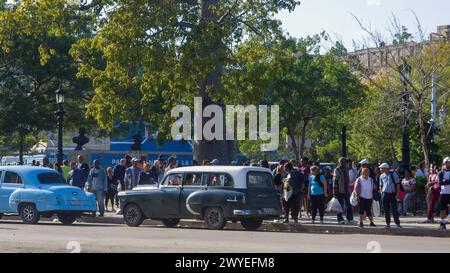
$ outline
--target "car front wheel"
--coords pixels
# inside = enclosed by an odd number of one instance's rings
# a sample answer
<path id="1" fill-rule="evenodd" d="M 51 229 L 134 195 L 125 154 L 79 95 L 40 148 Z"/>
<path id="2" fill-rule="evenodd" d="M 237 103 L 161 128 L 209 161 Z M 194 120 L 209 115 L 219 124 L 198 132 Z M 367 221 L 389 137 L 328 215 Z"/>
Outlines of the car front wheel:
<path id="1" fill-rule="evenodd" d="M 28 224 L 37 224 L 40 219 L 40 215 L 36 208 L 37 207 L 33 204 L 27 203 L 25 204 L 23 204 L 20 206 L 19 213 L 22 219 L 23 223 Z"/>
<path id="2" fill-rule="evenodd" d="M 209 229 L 218 230 L 223 229 L 226 224 L 226 220 L 225 220 L 222 209 L 219 207 L 211 207 L 206 209 L 204 215 L 204 219 L 206 224 Z"/>
<path id="3" fill-rule="evenodd" d="M 133 204 L 130 204 L 125 207 L 123 211 L 123 215 L 125 223 L 129 226 L 134 227 L 140 226 L 143 222 L 144 220 L 144 216 L 141 210 L 137 205 Z"/>
<path id="4" fill-rule="evenodd" d="M 170 228 L 174 227 L 178 225 L 180 221 L 180 219 L 166 219 L 162 220 L 163 225 Z"/>
<path id="5" fill-rule="evenodd" d="M 58 220 L 64 225 L 70 225 L 74 223 L 76 221 L 77 217 L 73 215 L 61 214 L 58 215 Z"/>
<path id="6" fill-rule="evenodd" d="M 263 220 L 261 219 L 242 219 L 241 221 L 241 225 L 247 230 L 257 230 L 262 224 Z"/>

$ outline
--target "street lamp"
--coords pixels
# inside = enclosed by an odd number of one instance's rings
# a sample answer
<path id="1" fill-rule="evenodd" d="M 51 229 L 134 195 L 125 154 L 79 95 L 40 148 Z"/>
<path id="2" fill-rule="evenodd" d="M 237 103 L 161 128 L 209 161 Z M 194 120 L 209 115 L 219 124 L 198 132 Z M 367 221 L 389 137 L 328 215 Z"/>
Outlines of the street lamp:
<path id="1" fill-rule="evenodd" d="M 410 98 L 407 86 L 410 82 L 411 76 L 411 67 L 404 58 L 403 64 L 399 66 L 400 79 L 404 87 L 402 94 L 402 110 L 403 114 L 402 125 L 402 163 L 400 167 L 400 174 L 403 175 L 405 170 L 410 167 L 410 152 L 409 133 L 408 129 L 409 117 L 409 112 L 408 114 L 409 106 L 409 102 Z"/>
<path id="2" fill-rule="evenodd" d="M 62 105 L 64 102 L 64 95 L 63 90 L 60 88 L 55 91 L 56 98 L 56 102 L 58 106 L 58 110 L 54 112 L 57 118 L 58 134 L 57 159 L 58 166 L 62 166 L 63 158 L 63 139 L 62 141 L 63 122 L 64 110 L 62 109 Z"/>

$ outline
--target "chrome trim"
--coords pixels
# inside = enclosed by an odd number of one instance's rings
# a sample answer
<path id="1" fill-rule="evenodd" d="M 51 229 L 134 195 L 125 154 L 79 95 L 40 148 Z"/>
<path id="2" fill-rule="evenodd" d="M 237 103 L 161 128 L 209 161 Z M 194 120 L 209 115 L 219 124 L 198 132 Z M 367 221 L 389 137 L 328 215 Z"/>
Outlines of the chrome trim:
<path id="1" fill-rule="evenodd" d="M 202 215 L 199 213 L 194 211 L 188 203 L 186 203 L 186 207 L 189 212 L 194 215 Z"/>

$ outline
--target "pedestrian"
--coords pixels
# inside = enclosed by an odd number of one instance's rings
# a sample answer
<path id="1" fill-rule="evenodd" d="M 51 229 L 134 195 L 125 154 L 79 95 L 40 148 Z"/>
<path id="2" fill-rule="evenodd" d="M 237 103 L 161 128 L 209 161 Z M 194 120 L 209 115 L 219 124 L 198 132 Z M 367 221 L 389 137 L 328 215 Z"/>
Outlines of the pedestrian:
<path id="1" fill-rule="evenodd" d="M 150 170 L 151 176 L 154 181 L 159 184 L 163 180 L 164 176 L 163 172 L 160 165 L 160 161 L 159 160 L 155 160 Z"/>
<path id="2" fill-rule="evenodd" d="M 165 175 L 168 171 L 177 167 L 177 162 L 176 157 L 172 156 L 168 158 L 168 163 L 164 171 L 164 173 Z"/>
<path id="3" fill-rule="evenodd" d="M 69 161 L 68 160 L 64 160 L 63 162 L 63 166 L 61 166 L 63 176 L 66 181 L 67 181 L 68 175 L 69 171 L 70 173 L 71 168 L 69 164 Z"/>
<path id="4" fill-rule="evenodd" d="M 84 162 L 84 159 L 82 155 L 78 155 L 77 158 L 77 168 L 81 169 L 83 171 L 84 177 L 84 182 L 86 182 L 90 169 L 88 164 Z"/>
<path id="5" fill-rule="evenodd" d="M 400 222 L 399 215 L 397 207 L 397 201 L 400 200 L 400 180 L 398 176 L 395 172 L 390 170 L 390 166 L 386 163 L 382 163 L 380 166 L 382 173 L 380 176 L 380 190 L 382 194 L 382 203 L 385 215 L 386 224 L 386 228 L 390 228 L 391 217 L 391 212 L 392 212 L 395 224 L 400 228 L 401 227 Z"/>
<path id="6" fill-rule="evenodd" d="M 86 184 L 87 191 L 93 193 L 95 196 L 98 207 L 100 217 L 104 217 L 105 205 L 105 196 L 108 191 L 108 186 L 107 175 L 105 171 L 100 166 L 100 160 L 94 160 L 93 165 L 94 166 L 89 172 Z"/>
<path id="7" fill-rule="evenodd" d="M 152 176 L 151 172 L 151 168 L 152 166 L 146 162 L 144 164 L 144 170 L 140 173 L 138 181 L 138 185 L 145 185 L 156 184 L 157 180 L 155 180 L 154 176 Z"/>
<path id="8" fill-rule="evenodd" d="M 56 162 L 53 166 L 53 169 L 60 173 L 62 176 L 63 174 L 63 172 L 61 166 L 57 163 Z"/>
<path id="9" fill-rule="evenodd" d="M 438 179 L 440 187 L 440 217 L 441 215 L 440 229 L 446 230 L 447 218 L 449 213 L 450 197 L 450 157 L 446 157 L 443 162 L 443 168 L 439 173 L 438 175 Z"/>
<path id="10" fill-rule="evenodd" d="M 260 163 L 260 167 L 270 169 L 269 163 L 268 161 L 264 159 L 265 160 L 261 160 Z"/>
<path id="11" fill-rule="evenodd" d="M 126 189 L 125 181 L 126 163 L 126 158 L 121 158 L 119 162 L 119 165 L 116 165 L 113 169 L 113 178 L 118 186 L 118 192 L 125 191 Z M 116 206 L 118 208 L 118 213 L 120 213 L 120 209 L 118 197 L 116 194 L 115 198 L 115 202 Z"/>
<path id="12" fill-rule="evenodd" d="M 358 171 L 356 167 L 354 165 L 351 159 L 348 159 L 347 163 L 348 165 L 349 180 L 349 184 L 348 191 L 350 195 L 354 190 L 355 183 L 356 179 L 360 176 Z"/>
<path id="13" fill-rule="evenodd" d="M 42 167 L 49 168 L 50 168 L 49 158 L 48 157 L 44 157 L 42 161 Z"/>
<path id="14" fill-rule="evenodd" d="M 427 198 L 427 220 L 424 222 L 433 224 L 435 223 L 434 219 L 435 209 L 440 196 L 440 187 L 438 179 L 438 169 L 435 165 L 435 167 L 433 167 L 430 174 L 428 178 L 428 181 L 426 186 Z"/>
<path id="15" fill-rule="evenodd" d="M 412 175 L 412 170 L 410 169 L 406 169 L 405 171 L 405 175 L 401 182 L 401 185 L 403 189 L 404 194 L 402 207 L 403 211 L 401 211 L 402 215 L 405 216 L 407 215 L 407 211 L 411 208 L 414 198 L 416 186 L 416 181 L 414 177 Z"/>
<path id="16" fill-rule="evenodd" d="M 220 165 L 220 161 L 218 159 L 214 159 L 211 161 L 211 165 L 214 166 Z"/>
<path id="17" fill-rule="evenodd" d="M 141 171 L 141 170 L 138 166 L 139 161 L 137 158 L 133 158 L 132 161 L 132 166 L 126 169 L 124 181 L 125 181 L 125 184 L 126 190 L 131 190 L 138 185 L 139 178 Z"/>
<path id="18" fill-rule="evenodd" d="M 317 166 L 313 166 L 309 169 L 311 174 L 309 177 L 309 191 L 311 203 L 311 208 L 312 224 L 314 224 L 316 219 L 317 211 L 319 211 L 320 223 L 323 224 L 325 207 L 325 199 L 328 195 L 327 194 L 328 186 L 326 180 L 324 176 L 320 174 L 320 168 Z"/>
<path id="19" fill-rule="evenodd" d="M 345 156 L 339 159 L 338 165 L 335 170 L 334 174 L 333 183 L 333 193 L 334 197 L 338 200 L 342 207 L 342 208 L 346 207 L 346 215 L 347 221 L 344 220 L 342 213 L 337 213 L 337 219 L 339 224 L 345 224 L 346 222 L 350 223 L 353 222 L 353 214 L 352 207 L 350 203 L 350 194 L 348 193 L 349 177 L 347 166 L 347 162 Z"/>
<path id="20" fill-rule="evenodd" d="M 114 178 L 113 172 L 113 168 L 112 167 L 108 167 L 106 171 L 107 175 L 108 190 L 106 194 L 105 203 L 105 208 L 107 212 L 108 210 L 108 206 L 109 200 L 111 203 L 111 210 L 112 212 L 116 212 L 115 207 L 115 202 L 116 196 L 118 192 L 118 182 Z"/>
<path id="21" fill-rule="evenodd" d="M 303 157 L 300 162 L 300 164 L 299 168 L 300 172 L 304 174 L 305 180 L 306 181 L 305 186 L 299 196 L 299 200 L 300 204 L 299 206 L 300 210 L 300 218 L 301 216 L 301 212 L 302 204 L 305 212 L 305 215 L 308 216 L 310 210 L 309 205 L 310 201 L 308 192 L 309 188 L 309 182 L 308 178 L 310 175 L 310 169 L 311 167 L 309 163 L 309 159 L 307 157 Z"/>
<path id="22" fill-rule="evenodd" d="M 370 176 L 370 172 L 369 168 L 363 168 L 361 171 L 361 176 L 359 176 L 355 182 L 354 190 L 356 194 L 358 200 L 359 208 L 359 216 L 360 220 L 359 227 L 363 228 L 364 226 L 363 222 L 364 218 L 364 214 L 369 218 L 370 222 L 370 226 L 374 227 L 375 225 L 373 221 L 372 209 L 373 199 L 373 193 L 376 189 L 374 180 Z"/>
<path id="23" fill-rule="evenodd" d="M 77 168 L 77 163 L 75 162 L 71 162 L 70 165 L 71 170 L 68 175 L 67 182 L 71 185 L 79 188 L 84 189 L 85 186 L 84 177 L 83 171 L 81 169 Z"/>
<path id="24" fill-rule="evenodd" d="M 416 173 L 416 178 L 419 177 L 429 178 L 428 177 L 428 173 L 425 162 L 421 162 L 419 165 L 419 168 Z"/>
<path id="25" fill-rule="evenodd" d="M 326 180 L 327 184 L 327 195 L 329 197 L 325 199 L 329 199 L 330 199 L 333 194 L 333 180 L 334 176 L 333 175 L 333 171 L 332 167 L 328 166 L 327 165 L 324 169 L 324 176 Z M 330 200 L 326 200 L 328 201 Z"/>
<path id="26" fill-rule="evenodd" d="M 298 223 L 299 209 L 300 202 L 299 204 L 298 198 L 302 191 L 305 186 L 307 180 L 303 173 L 295 169 L 291 163 L 287 163 L 285 166 L 285 171 L 287 172 L 287 176 L 285 180 L 284 191 L 288 193 L 290 192 L 289 197 L 284 199 L 285 215 L 285 219 L 284 223 L 289 223 L 289 212 L 291 212 L 291 217 L 295 223 Z"/>

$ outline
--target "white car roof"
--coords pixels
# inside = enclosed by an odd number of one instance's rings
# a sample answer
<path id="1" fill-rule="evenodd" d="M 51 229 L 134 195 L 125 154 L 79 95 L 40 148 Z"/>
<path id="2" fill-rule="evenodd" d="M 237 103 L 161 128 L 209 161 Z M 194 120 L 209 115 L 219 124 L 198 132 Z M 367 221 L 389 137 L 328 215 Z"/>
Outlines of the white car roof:
<path id="1" fill-rule="evenodd" d="M 260 167 L 240 166 L 224 166 L 219 165 L 217 166 L 197 166 L 181 167 L 170 170 L 167 174 L 178 173 L 190 172 L 191 173 L 196 172 L 227 173 L 231 175 L 233 179 L 234 183 L 235 188 L 247 189 L 246 180 L 247 180 L 246 176 L 248 172 L 264 172 L 270 174 L 272 177 L 272 171 L 269 169 Z"/>

